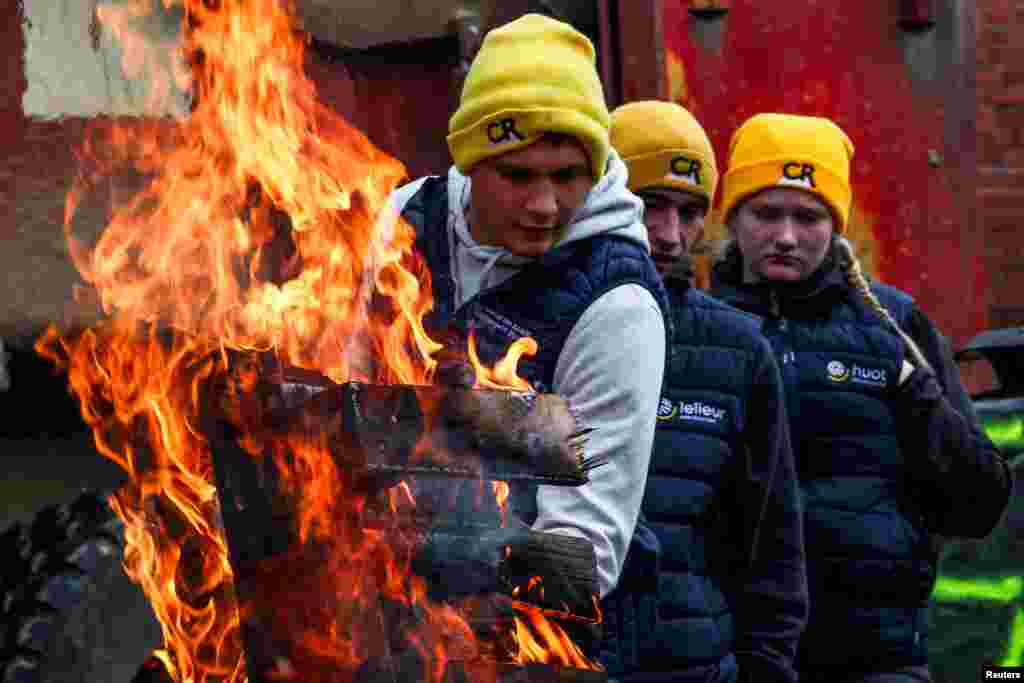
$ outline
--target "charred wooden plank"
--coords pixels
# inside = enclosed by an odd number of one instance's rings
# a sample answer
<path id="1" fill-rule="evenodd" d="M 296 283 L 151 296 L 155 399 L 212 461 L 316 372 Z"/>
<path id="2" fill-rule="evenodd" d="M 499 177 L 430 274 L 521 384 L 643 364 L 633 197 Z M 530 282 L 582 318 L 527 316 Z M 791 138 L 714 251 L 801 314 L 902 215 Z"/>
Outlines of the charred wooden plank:
<path id="1" fill-rule="evenodd" d="M 555 394 L 471 388 L 447 385 L 388 385 L 353 382 L 337 384 L 318 373 L 297 368 L 276 368 L 265 364 L 255 369 L 240 364 L 225 389 L 220 411 L 240 433 L 273 440 L 289 434 L 325 445 L 340 466 L 364 471 L 370 480 L 410 475 L 534 481 L 545 484 L 576 486 L 588 482 L 588 471 L 602 464 L 585 456 L 588 435 L 593 431 L 579 424 L 577 415 L 563 398 Z"/>
<path id="2" fill-rule="evenodd" d="M 493 479 L 528 479 L 547 484 L 578 485 L 585 483 L 591 465 L 583 455 L 588 431 L 578 428 L 576 419 L 565 400 L 556 395 L 479 389 L 454 388 L 435 385 L 421 387 L 349 384 L 344 387 L 346 413 L 350 420 L 346 426 L 358 439 L 366 455 L 366 467 L 372 471 Z M 393 460 L 395 440 L 414 443 L 413 450 L 401 462 Z"/>

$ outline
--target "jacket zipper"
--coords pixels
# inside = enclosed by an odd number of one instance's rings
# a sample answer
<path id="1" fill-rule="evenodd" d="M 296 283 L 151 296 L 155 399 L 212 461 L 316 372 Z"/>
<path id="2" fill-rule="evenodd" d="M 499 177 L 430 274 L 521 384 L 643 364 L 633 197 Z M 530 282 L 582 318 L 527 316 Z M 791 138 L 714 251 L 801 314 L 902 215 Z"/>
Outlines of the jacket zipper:
<path id="1" fill-rule="evenodd" d="M 795 352 L 792 346 L 788 320 L 782 316 L 777 294 L 773 289 L 770 293 L 770 316 L 766 322 L 770 325 L 771 329 L 765 332 L 776 354 L 785 390 L 785 398 L 788 416 L 791 425 L 796 424 L 798 417 L 798 379 Z"/>

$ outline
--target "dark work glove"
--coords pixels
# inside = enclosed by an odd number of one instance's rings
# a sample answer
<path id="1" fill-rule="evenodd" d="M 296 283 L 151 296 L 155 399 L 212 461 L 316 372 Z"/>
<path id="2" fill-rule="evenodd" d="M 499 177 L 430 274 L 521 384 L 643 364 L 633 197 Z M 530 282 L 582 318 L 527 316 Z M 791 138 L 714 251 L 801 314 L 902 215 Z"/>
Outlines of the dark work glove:
<path id="1" fill-rule="evenodd" d="M 943 392 L 934 372 L 928 368 L 915 367 L 904 361 L 904 366 L 902 370 L 896 396 L 902 408 L 909 408 L 911 403 L 936 401 L 942 398 Z M 910 372 L 906 371 L 909 366 Z"/>
<path id="2" fill-rule="evenodd" d="M 505 547 L 517 544 L 517 538 L 526 534 L 526 529 L 497 528 L 473 536 L 471 527 L 464 527 L 457 530 L 431 530 L 412 565 L 413 571 L 427 579 L 431 600 L 453 602 L 469 596 L 503 591 L 504 587 L 502 579 L 502 564 L 505 558 Z"/>
<path id="3" fill-rule="evenodd" d="M 555 612 L 569 612 L 579 618 L 561 619 L 553 615 L 548 618 L 557 622 L 588 656 L 593 656 L 602 634 L 600 625 L 588 622 L 596 620 L 593 598 L 597 595 L 596 558 L 590 542 L 572 536 L 539 532 L 521 526 L 514 528 L 495 528 L 473 535 L 473 528 L 431 531 L 413 563 L 413 570 L 427 580 L 431 600 L 456 603 L 472 598 L 500 595 Z M 540 584 L 530 588 L 533 577 L 540 577 Z M 502 603 L 499 598 L 490 602 Z"/>

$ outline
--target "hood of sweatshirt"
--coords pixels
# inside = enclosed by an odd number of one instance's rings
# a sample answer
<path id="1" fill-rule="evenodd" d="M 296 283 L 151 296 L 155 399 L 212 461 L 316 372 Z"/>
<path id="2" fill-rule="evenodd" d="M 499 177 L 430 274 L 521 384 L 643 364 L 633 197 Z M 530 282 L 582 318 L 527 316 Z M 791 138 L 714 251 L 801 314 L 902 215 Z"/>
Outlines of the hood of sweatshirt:
<path id="1" fill-rule="evenodd" d="M 534 259 L 515 255 L 504 248 L 479 244 L 473 237 L 467 220 L 472 189 L 472 181 L 452 166 L 448 175 L 448 195 L 450 208 L 449 217 L 450 234 L 453 238 L 453 275 L 456 281 L 456 307 L 460 305 L 480 291 L 496 286 L 513 275 Z M 613 235 L 634 241 L 649 252 L 647 233 L 642 221 L 643 204 L 639 198 L 626 188 L 627 170 L 623 162 L 613 152 L 608 171 L 587 195 L 583 203 L 552 248 L 601 235 Z"/>

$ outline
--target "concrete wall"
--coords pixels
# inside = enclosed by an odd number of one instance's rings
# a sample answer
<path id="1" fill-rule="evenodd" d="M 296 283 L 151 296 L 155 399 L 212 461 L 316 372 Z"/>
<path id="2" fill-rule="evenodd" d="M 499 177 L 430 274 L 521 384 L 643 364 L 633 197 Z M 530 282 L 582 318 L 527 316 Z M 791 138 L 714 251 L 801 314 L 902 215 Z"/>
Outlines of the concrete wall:
<path id="1" fill-rule="evenodd" d="M 27 85 L 22 101 L 25 116 L 51 119 L 68 116 L 167 114 L 182 115 L 188 110 L 184 92 L 168 90 L 167 97 L 156 103 L 148 102 L 147 94 L 153 91 L 156 83 L 150 74 L 158 74 L 170 83 L 173 77 L 168 53 L 179 44 L 180 14 L 165 14 L 146 22 L 142 28 L 153 50 L 149 55 L 151 61 L 136 67 L 107 24 L 100 22 L 96 3 L 83 0 L 31 0 L 23 4 L 24 65 Z"/>

